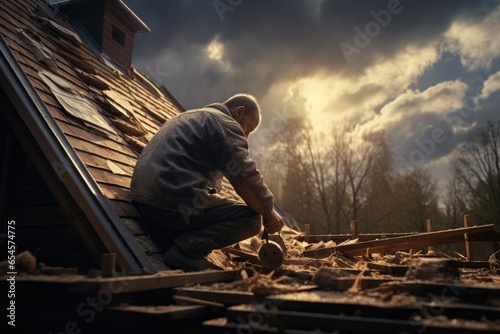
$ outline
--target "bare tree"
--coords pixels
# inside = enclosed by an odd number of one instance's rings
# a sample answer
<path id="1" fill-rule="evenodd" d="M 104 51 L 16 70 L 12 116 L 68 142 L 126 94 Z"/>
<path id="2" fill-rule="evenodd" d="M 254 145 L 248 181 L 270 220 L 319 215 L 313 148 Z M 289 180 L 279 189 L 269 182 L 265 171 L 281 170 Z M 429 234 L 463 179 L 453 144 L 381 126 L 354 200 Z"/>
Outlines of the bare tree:
<path id="1" fill-rule="evenodd" d="M 393 161 L 393 155 L 388 143 L 386 134 L 383 132 L 371 133 L 365 136 L 365 140 L 376 148 L 374 159 L 369 172 L 366 187 L 365 185 L 366 199 L 366 203 L 361 211 L 360 218 L 364 223 L 366 232 L 380 232 L 389 231 L 393 230 L 394 218 L 397 212 L 395 204 L 396 199 L 392 187 L 395 181 L 396 176 L 394 173 L 392 165 Z"/>
<path id="2" fill-rule="evenodd" d="M 467 200 L 465 194 L 466 194 L 466 190 L 463 183 L 460 183 L 458 179 L 454 173 L 451 178 L 447 186 L 446 196 L 444 201 L 445 207 L 445 212 L 446 218 L 448 222 L 448 228 L 457 228 L 463 226 L 463 216 L 469 212 L 471 208 L 467 204 Z"/>
<path id="3" fill-rule="evenodd" d="M 341 167 L 337 175 L 343 183 L 339 183 L 346 189 L 342 188 L 340 193 L 345 197 L 343 210 L 346 220 L 359 219 L 361 213 L 366 213 L 365 209 L 374 198 L 375 194 L 374 183 L 375 178 L 383 179 L 389 167 L 390 159 L 387 155 L 387 147 L 383 138 L 383 134 L 368 134 L 359 140 L 352 137 L 336 133 L 332 154 L 332 160 L 337 159 L 340 163 Z M 375 177 L 374 173 L 381 173 Z"/>
<path id="4" fill-rule="evenodd" d="M 467 140 L 459 149 L 453 160 L 454 174 L 458 182 L 466 191 L 465 195 L 469 201 L 468 205 L 473 213 L 481 223 L 491 223 L 500 226 L 500 120 L 493 121 L 491 120 L 481 127 L 477 127 L 475 131 L 471 133 Z"/>
<path id="5" fill-rule="evenodd" d="M 341 226 L 343 225 L 347 226 L 347 224 L 341 224 L 349 220 L 348 213 L 346 212 L 347 192 L 347 180 L 345 170 L 345 164 L 340 157 L 347 154 L 343 153 L 348 150 L 347 145 L 343 131 L 339 128 L 334 127 L 332 133 L 333 142 L 330 151 L 331 156 L 330 156 L 332 172 L 332 178 L 330 186 L 331 187 L 330 191 L 332 195 L 332 212 L 335 229 L 335 233 L 341 233 Z"/>
<path id="6" fill-rule="evenodd" d="M 294 175 L 289 175 L 289 181 L 294 180 L 301 188 L 309 191 L 311 186 L 314 191 L 310 196 L 312 202 L 307 205 L 307 209 L 311 210 L 308 214 L 312 217 L 317 217 L 318 213 L 316 209 L 319 208 L 322 214 L 321 224 L 315 219 L 313 228 L 317 233 L 331 231 L 333 221 L 331 209 L 331 195 L 329 183 L 331 182 L 331 162 L 326 157 L 326 147 L 328 146 L 326 138 L 318 138 L 318 136 L 314 135 L 312 127 L 308 121 L 299 122 L 298 120 L 290 119 L 287 125 L 287 132 L 283 133 L 282 140 L 286 152 L 288 157 L 288 169 L 295 171 Z M 296 179 L 300 176 L 301 180 Z M 324 227 L 318 226 L 318 223 Z"/>
<path id="7" fill-rule="evenodd" d="M 394 207 L 396 214 L 394 222 L 397 229 L 405 232 L 426 231 L 426 227 L 425 223 L 426 219 L 430 219 L 436 221 L 442 220 L 438 206 L 435 182 L 431 177 L 429 172 L 419 167 L 417 167 L 395 178 L 394 183 L 392 187 L 394 192 Z"/>

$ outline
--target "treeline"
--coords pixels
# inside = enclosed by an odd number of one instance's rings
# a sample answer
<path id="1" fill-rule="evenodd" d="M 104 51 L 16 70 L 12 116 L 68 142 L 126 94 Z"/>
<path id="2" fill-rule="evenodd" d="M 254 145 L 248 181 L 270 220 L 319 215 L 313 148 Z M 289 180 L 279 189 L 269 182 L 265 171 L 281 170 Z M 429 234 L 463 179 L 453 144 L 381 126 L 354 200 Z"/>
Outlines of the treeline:
<path id="1" fill-rule="evenodd" d="M 313 234 L 337 233 L 349 233 L 349 220 L 358 220 L 361 233 L 388 232 L 417 232 L 426 231 L 426 220 L 430 219 L 433 230 L 463 227 L 463 217 L 467 214 L 472 225 L 494 224 L 500 232 L 500 121 L 490 121 L 474 130 L 453 156 L 451 178 L 445 195 L 439 196 L 434 177 L 422 166 L 407 166 L 402 170 L 394 169 L 394 158 L 387 135 L 381 132 L 367 134 L 362 138 L 349 137 L 342 128 L 334 128 L 329 135 L 316 135 L 308 121 L 302 118 L 289 118 L 282 130 L 277 134 L 274 143 L 257 160 L 266 182 L 285 209 L 291 213 L 302 228 L 309 223 Z"/>

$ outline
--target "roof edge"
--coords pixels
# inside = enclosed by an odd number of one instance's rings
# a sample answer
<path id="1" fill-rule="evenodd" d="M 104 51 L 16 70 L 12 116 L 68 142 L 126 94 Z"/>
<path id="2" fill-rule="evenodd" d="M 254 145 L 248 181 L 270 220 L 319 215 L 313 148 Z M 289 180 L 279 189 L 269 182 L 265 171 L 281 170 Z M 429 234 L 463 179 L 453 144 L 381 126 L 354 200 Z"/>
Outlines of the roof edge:
<path id="1" fill-rule="evenodd" d="M 71 193 L 73 197 L 77 196 L 85 202 L 86 209 L 81 209 L 109 251 L 116 251 L 117 262 L 122 268 L 135 273 L 156 272 L 155 268 L 139 246 L 136 239 L 124 225 L 75 151 L 31 83 L 2 36 L 0 36 L 0 85 L 7 95 L 17 100 L 28 113 L 24 115 L 20 115 L 34 137 L 38 139 L 45 139 L 48 145 L 41 148 L 45 155 L 57 160 L 52 162 L 52 167 L 57 166 L 64 169 L 64 174 L 55 170 L 61 181 Z M 27 124 L 27 118 L 33 120 L 33 124 Z"/>
<path id="2" fill-rule="evenodd" d="M 149 32 L 151 31 L 149 27 L 138 17 L 136 13 L 129 8 L 122 0 L 111 0 L 118 4 L 119 8 L 123 9 L 125 13 L 128 17 L 129 17 L 138 25 L 140 29 L 137 33 L 142 33 Z"/>

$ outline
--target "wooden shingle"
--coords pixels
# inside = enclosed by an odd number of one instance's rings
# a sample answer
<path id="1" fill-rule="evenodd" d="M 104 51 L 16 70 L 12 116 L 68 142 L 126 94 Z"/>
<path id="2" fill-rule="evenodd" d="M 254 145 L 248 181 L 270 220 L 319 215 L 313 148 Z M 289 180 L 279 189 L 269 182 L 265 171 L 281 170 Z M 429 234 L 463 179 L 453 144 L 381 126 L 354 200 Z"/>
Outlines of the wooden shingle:
<path id="1" fill-rule="evenodd" d="M 16 0 L 0 0 L 0 34 L 5 46 L 2 66 L 2 86 L 9 100 L 15 101 L 14 83 L 26 90 L 26 94 L 42 104 L 33 106 L 30 101 L 23 101 L 24 106 L 11 105 L 6 120 L 23 149 L 29 147 L 42 153 L 36 160 L 37 167 L 46 169 L 40 185 L 46 184 L 50 192 L 57 195 L 50 206 L 32 211 L 40 216 L 37 224 L 33 223 L 35 217 L 27 211 L 19 222 L 28 235 L 35 224 L 38 231 L 49 230 L 47 217 L 53 215 L 62 232 L 53 235 L 51 241 L 77 235 L 84 241 L 76 241 L 80 248 L 94 248 L 87 251 L 94 259 L 94 265 L 99 266 L 99 254 L 105 252 L 117 252 L 117 265 L 128 271 L 144 266 L 148 272 L 166 269 L 160 260 L 162 249 L 149 238 L 136 209 L 129 203 L 128 194 L 132 172 L 140 152 L 140 146 L 145 145 L 165 121 L 183 111 L 178 102 L 134 67 L 122 71 L 96 49 L 72 26 L 71 20 L 41 1 L 31 0 L 20 2 Z M 40 76 L 42 71 L 54 76 L 95 109 L 99 116 L 109 124 L 115 134 L 101 133 L 70 113 L 60 104 L 54 92 Z M 34 46 L 26 42 L 19 33 L 24 31 L 34 38 L 50 58 L 41 59 Z M 40 120 L 30 120 L 26 109 L 31 107 L 46 110 L 38 115 L 49 122 L 49 126 Z M 83 178 L 81 185 L 73 189 L 65 174 L 68 169 Z M 47 150 L 59 144 L 70 154 L 54 153 L 61 161 L 50 158 Z M 19 249 L 25 249 L 48 246 L 34 238 L 25 244 L 19 243 Z M 53 139 L 34 132 L 35 128 L 55 133 Z M 122 123 L 145 131 L 144 135 L 138 135 Z M 32 134 L 24 137 L 19 134 L 25 126 Z M 7 203 L 6 214 L 12 214 L 15 210 Z M 22 73 L 16 73 L 14 66 L 18 67 Z M 74 216 L 65 219 L 69 211 Z M 14 125 L 16 121 L 20 124 L 17 130 Z M 46 181 L 52 175 L 53 182 Z M 89 239 L 99 238 L 97 243 Z M 35 197 L 41 192 L 32 192 Z M 79 222 L 74 227 L 73 219 Z M 83 192 L 82 197 L 75 195 Z M 16 74 L 9 75 L 9 70 Z M 67 203 L 60 199 L 67 198 Z"/>

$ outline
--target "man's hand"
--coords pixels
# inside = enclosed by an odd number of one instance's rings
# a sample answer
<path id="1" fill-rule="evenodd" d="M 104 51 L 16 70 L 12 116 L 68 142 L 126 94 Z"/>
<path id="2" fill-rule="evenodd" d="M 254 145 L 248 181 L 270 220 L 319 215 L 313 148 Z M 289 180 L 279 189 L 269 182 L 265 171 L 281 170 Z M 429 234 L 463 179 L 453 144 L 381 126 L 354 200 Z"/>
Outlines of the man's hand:
<path id="1" fill-rule="evenodd" d="M 264 226 L 270 234 L 275 233 L 281 230 L 284 225 L 284 221 L 282 217 L 274 210 L 273 211 L 269 217 L 263 218 L 263 224 Z"/>

